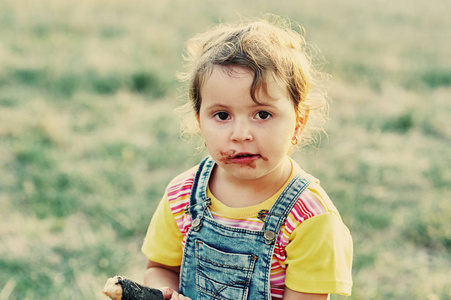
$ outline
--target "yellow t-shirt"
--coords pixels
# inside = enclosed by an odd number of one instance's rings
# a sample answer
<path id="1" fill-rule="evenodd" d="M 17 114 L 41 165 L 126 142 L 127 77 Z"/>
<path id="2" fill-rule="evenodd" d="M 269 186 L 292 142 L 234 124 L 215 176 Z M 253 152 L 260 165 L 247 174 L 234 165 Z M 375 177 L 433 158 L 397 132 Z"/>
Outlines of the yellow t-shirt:
<path id="1" fill-rule="evenodd" d="M 314 177 L 306 191 L 304 191 L 282 227 L 277 240 L 272 262 L 270 283 L 273 298 L 282 298 L 285 286 L 295 291 L 306 293 L 337 294 L 350 295 L 352 286 L 352 279 L 351 275 L 353 250 L 352 239 L 349 231 L 342 221 L 337 209 Z M 175 178 L 169 185 L 150 223 L 141 251 L 152 261 L 171 266 L 181 266 L 185 240 L 191 223 L 191 215 L 185 214 L 184 209 L 189 202 L 190 188 L 197 168 L 193 168 Z M 207 189 L 207 196 L 213 201 L 209 208 L 215 220 L 224 224 L 259 231 L 264 223 L 256 215 L 263 209 L 269 210 L 285 187 L 295 174 L 300 172 L 306 175 L 295 163 L 289 180 L 276 194 L 260 204 L 248 207 L 234 208 L 228 207 L 222 203 Z"/>

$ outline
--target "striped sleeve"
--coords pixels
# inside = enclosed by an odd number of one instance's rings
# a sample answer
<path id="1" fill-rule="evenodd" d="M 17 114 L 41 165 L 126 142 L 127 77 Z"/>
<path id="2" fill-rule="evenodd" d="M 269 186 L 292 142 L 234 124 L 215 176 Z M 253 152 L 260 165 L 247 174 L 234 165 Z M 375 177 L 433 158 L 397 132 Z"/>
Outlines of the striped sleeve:
<path id="1" fill-rule="evenodd" d="M 324 294 L 335 294 L 350 295 L 352 286 L 352 278 L 351 274 L 353 249 L 352 239 L 348 229 L 341 221 L 335 213 L 331 212 L 327 212 L 304 221 L 292 234 L 291 240 L 286 249 L 286 272 L 285 285 L 289 288 L 295 291 L 307 293 Z"/>
<path id="2" fill-rule="evenodd" d="M 308 188 L 300 197 L 289 214 L 279 233 L 279 235 L 274 252 L 273 260 L 271 268 L 271 282 L 273 298 L 282 298 L 285 286 L 285 280 L 288 263 L 287 261 L 288 255 L 286 248 L 291 241 L 293 233 L 304 221 L 327 212 L 326 208 L 323 204 L 322 199 L 318 197 Z"/>
<path id="3" fill-rule="evenodd" d="M 144 254 L 151 260 L 155 262 L 171 266 L 180 266 L 182 261 L 185 238 L 191 224 L 191 216 L 185 213 L 184 209 L 188 205 L 193 181 L 196 170 L 192 169 L 173 179 L 167 188 L 164 196 L 160 202 L 153 216 L 141 249 Z"/>
<path id="4" fill-rule="evenodd" d="M 191 216 L 185 213 L 185 208 L 189 205 L 191 192 L 195 175 L 196 174 L 196 170 L 191 169 L 180 176 L 174 179 L 169 186 L 167 192 L 168 201 L 170 210 L 168 211 L 174 219 L 180 232 L 185 237 L 191 225 Z M 184 239 L 183 240 L 183 246 L 184 244 Z"/>
<path id="5" fill-rule="evenodd" d="M 349 230 L 342 221 L 340 215 L 327 195 L 319 185 L 314 184 L 303 193 L 288 217 L 284 227 L 281 231 L 279 238 L 281 251 L 277 257 L 286 270 L 285 279 L 285 285 L 292 290 L 306 293 L 351 295 L 352 279 L 351 273 L 352 267 L 353 244 Z"/>

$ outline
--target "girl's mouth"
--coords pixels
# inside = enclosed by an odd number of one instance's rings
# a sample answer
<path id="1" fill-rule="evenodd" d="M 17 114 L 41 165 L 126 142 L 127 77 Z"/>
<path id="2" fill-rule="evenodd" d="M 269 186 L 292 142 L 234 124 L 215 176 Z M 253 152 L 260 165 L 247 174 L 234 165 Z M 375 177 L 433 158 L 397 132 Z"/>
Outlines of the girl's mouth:
<path id="1" fill-rule="evenodd" d="M 230 158 L 230 159 L 233 163 L 240 164 L 248 164 L 262 157 L 258 154 L 246 153 L 237 153 L 239 154 L 232 155 Z"/>
<path id="2" fill-rule="evenodd" d="M 224 152 L 220 151 L 218 154 L 219 157 L 218 157 L 221 162 L 225 164 L 249 164 L 259 159 L 261 159 L 268 162 L 268 158 L 265 157 L 260 154 L 257 154 L 245 152 L 238 152 L 234 150 L 230 150 Z"/>

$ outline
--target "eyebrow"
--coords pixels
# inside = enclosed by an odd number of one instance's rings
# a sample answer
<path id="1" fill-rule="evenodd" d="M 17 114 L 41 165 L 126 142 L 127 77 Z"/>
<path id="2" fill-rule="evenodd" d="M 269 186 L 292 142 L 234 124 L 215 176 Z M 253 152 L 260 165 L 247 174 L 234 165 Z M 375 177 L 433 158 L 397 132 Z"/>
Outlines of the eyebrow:
<path id="1" fill-rule="evenodd" d="M 214 103 L 206 107 L 206 109 L 221 108 L 229 108 L 230 106 L 220 103 Z M 262 102 L 258 103 L 254 102 L 252 106 L 251 104 L 251 107 L 275 107 L 270 102 L 260 103 Z"/>

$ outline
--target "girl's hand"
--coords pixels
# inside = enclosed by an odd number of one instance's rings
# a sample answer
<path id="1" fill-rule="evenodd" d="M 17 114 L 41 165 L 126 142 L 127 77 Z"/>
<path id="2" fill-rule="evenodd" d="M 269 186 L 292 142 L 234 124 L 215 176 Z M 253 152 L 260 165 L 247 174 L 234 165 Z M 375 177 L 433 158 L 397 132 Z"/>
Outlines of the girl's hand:
<path id="1" fill-rule="evenodd" d="M 163 288 L 158 288 L 162 291 L 164 298 L 164 299 L 175 300 L 191 300 L 191 299 L 182 295 L 178 293 L 172 289 L 168 287 L 161 287 Z"/>

